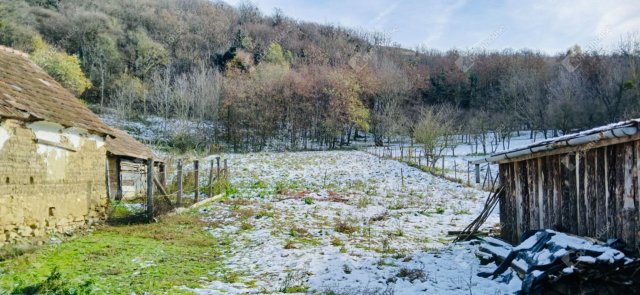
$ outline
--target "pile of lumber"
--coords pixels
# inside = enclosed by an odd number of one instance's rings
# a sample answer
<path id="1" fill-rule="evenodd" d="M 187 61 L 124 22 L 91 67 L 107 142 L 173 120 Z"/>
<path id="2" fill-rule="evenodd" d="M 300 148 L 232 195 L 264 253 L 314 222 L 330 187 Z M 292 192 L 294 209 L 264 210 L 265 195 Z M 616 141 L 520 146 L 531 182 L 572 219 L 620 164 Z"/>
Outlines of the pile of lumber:
<path id="1" fill-rule="evenodd" d="M 480 256 L 483 263 L 495 262 L 499 267 L 492 273 L 484 273 L 480 276 L 507 281 L 511 280 L 514 273 L 518 275 L 522 281 L 521 294 L 619 294 L 623 293 L 638 294 L 640 290 L 640 259 L 629 257 L 617 249 L 618 240 L 611 240 L 606 243 L 549 230 L 529 231 L 518 246 L 513 247 L 507 243 L 495 238 L 485 238 L 483 243 L 480 247 Z"/>

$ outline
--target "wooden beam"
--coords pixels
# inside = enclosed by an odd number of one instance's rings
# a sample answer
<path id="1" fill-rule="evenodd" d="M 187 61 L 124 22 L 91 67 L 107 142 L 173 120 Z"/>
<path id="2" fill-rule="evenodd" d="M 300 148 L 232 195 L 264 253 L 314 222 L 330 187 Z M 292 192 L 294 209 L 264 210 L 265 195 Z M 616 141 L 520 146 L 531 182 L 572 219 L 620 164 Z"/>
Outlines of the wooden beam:
<path id="1" fill-rule="evenodd" d="M 154 210 L 153 193 L 154 185 L 153 181 L 154 177 L 154 169 L 153 160 L 154 159 L 150 158 L 147 161 L 147 217 L 149 221 L 153 221 Z"/>
<path id="2" fill-rule="evenodd" d="M 199 199 L 199 160 L 194 160 L 194 178 L 195 184 L 194 182 L 195 187 L 194 198 L 194 203 L 197 203 Z"/>
<path id="3" fill-rule="evenodd" d="M 116 185 L 117 183 L 116 191 L 116 195 L 115 199 L 118 201 L 122 200 L 123 196 L 122 181 L 122 171 L 121 166 L 122 162 L 120 157 L 116 158 L 116 168 L 115 166 L 116 172 Z"/>
<path id="4" fill-rule="evenodd" d="M 182 159 L 178 159 L 177 166 L 177 195 L 176 206 L 178 207 L 182 206 L 183 188 L 183 178 Z"/>
<path id="5" fill-rule="evenodd" d="M 168 194 L 165 187 L 162 184 L 160 180 L 156 177 L 154 177 L 154 182 L 160 191 L 164 199 L 172 208 L 174 207 L 171 202 L 171 201 L 168 196 Z"/>
<path id="6" fill-rule="evenodd" d="M 625 137 L 619 138 L 607 139 L 585 144 L 581 145 L 565 147 L 555 149 L 547 151 L 534 153 L 515 158 L 500 160 L 495 163 L 502 163 L 517 162 L 540 157 L 557 155 L 562 154 L 566 154 L 579 151 L 584 151 L 597 148 L 640 140 L 640 133 L 634 134 L 636 135 Z"/>
<path id="7" fill-rule="evenodd" d="M 43 139 L 40 139 L 36 138 L 35 141 L 36 143 L 46 145 L 55 147 L 70 151 L 75 152 L 76 152 L 79 150 L 71 146 Z"/>

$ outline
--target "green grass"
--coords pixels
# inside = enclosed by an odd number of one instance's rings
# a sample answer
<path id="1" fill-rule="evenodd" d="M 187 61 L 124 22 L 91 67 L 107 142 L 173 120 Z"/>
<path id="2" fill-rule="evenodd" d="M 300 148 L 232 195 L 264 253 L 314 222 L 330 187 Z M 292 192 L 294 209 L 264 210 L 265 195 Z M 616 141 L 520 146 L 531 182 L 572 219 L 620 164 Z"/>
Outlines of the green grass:
<path id="1" fill-rule="evenodd" d="M 134 293 L 167 294 L 191 294 L 174 286 L 199 287 L 201 278 L 216 279 L 209 272 L 222 269 L 222 252 L 228 245 L 221 244 L 202 229 L 206 224 L 193 215 L 187 214 L 162 218 L 158 223 L 123 226 L 105 226 L 88 235 L 57 245 L 46 246 L 30 254 L 0 262 L 0 290 L 0 294 L 11 294 L 11 290 L 44 284 L 53 274 L 61 276 L 67 284 L 74 286 L 91 285 L 91 294 L 128 294 Z"/>

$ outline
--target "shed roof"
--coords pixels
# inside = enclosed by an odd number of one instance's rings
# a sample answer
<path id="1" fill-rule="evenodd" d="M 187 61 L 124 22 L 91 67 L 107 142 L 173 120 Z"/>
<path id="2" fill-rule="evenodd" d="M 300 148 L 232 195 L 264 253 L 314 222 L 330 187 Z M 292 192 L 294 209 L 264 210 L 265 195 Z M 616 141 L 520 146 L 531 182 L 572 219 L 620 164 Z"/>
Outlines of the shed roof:
<path id="1" fill-rule="evenodd" d="M 534 143 L 529 145 L 508 150 L 493 154 L 491 156 L 476 160 L 471 162 L 474 164 L 489 162 L 510 162 L 517 161 L 525 157 L 534 157 L 538 154 L 547 153 L 561 148 L 574 147 L 583 147 L 587 145 L 607 140 L 630 138 L 635 135 L 639 134 L 640 117 L 591 129 L 580 132 L 557 137 Z"/>
<path id="2" fill-rule="evenodd" d="M 133 158 L 146 160 L 147 159 L 152 158 L 156 161 L 160 160 L 158 156 L 148 147 L 144 144 L 138 141 L 124 131 L 117 129 L 113 128 L 113 134 L 115 138 L 108 136 L 106 142 L 107 150 L 109 154 L 116 156 Z"/>
<path id="3" fill-rule="evenodd" d="M 44 120 L 57 123 L 67 127 L 78 127 L 101 134 L 112 134 L 113 130 L 103 122 L 88 108 L 78 99 L 29 59 L 27 54 L 4 46 L 0 46 L 0 116 L 26 121 L 33 121 Z"/>

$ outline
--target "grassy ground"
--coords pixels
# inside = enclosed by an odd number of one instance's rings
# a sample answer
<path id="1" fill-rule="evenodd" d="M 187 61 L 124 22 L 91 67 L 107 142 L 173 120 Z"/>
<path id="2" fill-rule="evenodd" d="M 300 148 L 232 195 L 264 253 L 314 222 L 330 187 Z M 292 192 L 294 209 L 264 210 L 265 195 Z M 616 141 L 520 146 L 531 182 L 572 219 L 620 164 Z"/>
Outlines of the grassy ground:
<path id="1" fill-rule="evenodd" d="M 133 294 L 185 294 L 189 292 L 173 287 L 178 286 L 197 287 L 202 280 L 209 281 L 217 278 L 210 275 L 210 271 L 224 272 L 220 259 L 228 249 L 228 242 L 212 239 L 208 233 L 202 229 L 209 225 L 197 218 L 194 212 L 159 219 L 158 223 L 120 226 L 105 226 L 88 235 L 57 245 L 46 246 L 32 253 L 8 260 L 0 262 L 0 294 L 46 293 L 51 294 Z M 51 291 L 56 281 L 63 282 L 64 286 Z"/>

